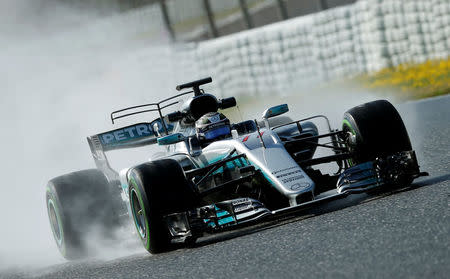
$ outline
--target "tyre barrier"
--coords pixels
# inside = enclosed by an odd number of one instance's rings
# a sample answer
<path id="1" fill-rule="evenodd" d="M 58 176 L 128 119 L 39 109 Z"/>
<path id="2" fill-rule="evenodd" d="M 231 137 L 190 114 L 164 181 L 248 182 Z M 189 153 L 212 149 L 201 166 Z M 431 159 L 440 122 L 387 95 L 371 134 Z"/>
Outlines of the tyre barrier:
<path id="1" fill-rule="evenodd" d="M 186 65 L 191 65 L 189 70 L 197 76 L 213 76 L 215 91 L 224 94 L 258 94 L 274 91 L 280 92 L 297 87 L 306 82 L 320 82 L 377 71 L 383 68 L 411 62 L 423 62 L 430 59 L 446 59 L 450 53 L 450 0 L 430 0 L 426 1 L 416 0 L 403 1 L 393 0 L 361 0 L 353 4 L 331 9 L 258 28 L 191 45 L 184 51 L 175 52 L 176 61 L 184 60 Z"/>

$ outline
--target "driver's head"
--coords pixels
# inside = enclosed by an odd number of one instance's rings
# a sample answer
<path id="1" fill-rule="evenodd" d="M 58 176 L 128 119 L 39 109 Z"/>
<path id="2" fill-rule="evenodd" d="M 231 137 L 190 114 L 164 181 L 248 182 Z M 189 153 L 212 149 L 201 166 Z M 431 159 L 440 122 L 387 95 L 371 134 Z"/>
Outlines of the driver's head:
<path id="1" fill-rule="evenodd" d="M 230 121 L 222 113 L 216 112 L 211 112 L 204 115 L 196 121 L 195 125 L 196 127 L 196 132 L 198 139 L 204 142 L 210 142 L 216 140 L 225 138 L 231 136 L 231 132 Z"/>

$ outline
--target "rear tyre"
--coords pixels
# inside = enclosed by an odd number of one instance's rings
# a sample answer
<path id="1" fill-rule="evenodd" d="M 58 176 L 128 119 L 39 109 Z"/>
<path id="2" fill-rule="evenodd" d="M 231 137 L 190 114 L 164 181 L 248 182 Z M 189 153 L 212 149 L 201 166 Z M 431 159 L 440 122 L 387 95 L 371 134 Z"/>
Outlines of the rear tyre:
<path id="1" fill-rule="evenodd" d="M 86 241 L 93 229 L 99 229 L 104 231 L 108 231 L 118 224 L 117 216 L 114 213 L 114 203 L 111 197 L 109 184 L 103 173 L 95 169 L 84 170 L 57 177 L 49 181 L 46 188 L 46 201 L 50 225 L 57 245 L 61 253 L 65 258 L 70 260 L 83 258 L 89 255 L 89 248 Z"/>
<path id="2" fill-rule="evenodd" d="M 197 198 L 184 174 L 183 170 L 177 161 L 170 159 L 164 159 L 146 163 L 138 166 L 131 169 L 128 176 L 130 204 L 132 216 L 137 230 L 138 235 L 147 251 L 153 254 L 167 251 L 172 248 L 171 241 L 171 236 L 163 216 L 172 213 L 182 212 L 195 207 L 197 203 Z"/>
<path id="3" fill-rule="evenodd" d="M 366 103 L 348 110 L 344 115 L 343 126 L 343 131 L 347 133 L 348 138 L 347 145 L 350 152 L 354 154 L 350 164 L 351 165 L 373 160 L 378 157 L 382 157 L 390 155 L 397 152 L 412 150 L 411 143 L 407 131 L 401 118 L 398 112 L 391 103 L 385 100 L 378 100 L 372 102 Z"/>

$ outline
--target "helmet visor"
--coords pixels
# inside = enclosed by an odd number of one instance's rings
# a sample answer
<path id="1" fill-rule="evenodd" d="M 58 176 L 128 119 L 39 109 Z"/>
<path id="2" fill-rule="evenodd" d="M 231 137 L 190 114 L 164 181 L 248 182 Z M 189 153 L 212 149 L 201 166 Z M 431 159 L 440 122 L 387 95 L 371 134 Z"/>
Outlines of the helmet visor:
<path id="1" fill-rule="evenodd" d="M 230 133 L 230 127 L 228 126 L 220 126 L 222 127 L 218 127 L 205 132 L 204 131 L 204 135 L 205 139 L 210 140 L 215 139 L 218 137 L 231 134 Z"/>

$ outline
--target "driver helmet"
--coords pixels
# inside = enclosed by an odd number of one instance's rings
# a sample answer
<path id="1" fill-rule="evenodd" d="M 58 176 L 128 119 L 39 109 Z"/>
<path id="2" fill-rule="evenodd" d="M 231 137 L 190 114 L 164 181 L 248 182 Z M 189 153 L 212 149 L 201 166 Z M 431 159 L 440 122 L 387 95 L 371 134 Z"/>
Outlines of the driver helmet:
<path id="1" fill-rule="evenodd" d="M 221 113 L 217 112 L 211 112 L 204 115 L 197 120 L 195 124 L 196 128 L 196 133 L 199 140 L 206 141 L 212 141 L 225 138 L 230 136 L 231 132 L 230 121 L 226 116 Z"/>

